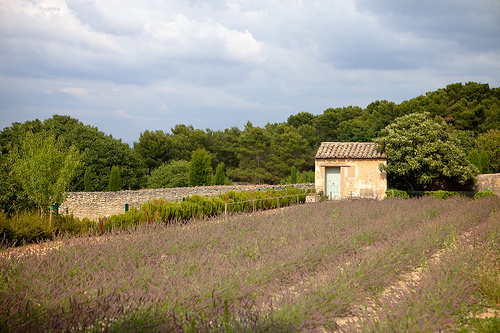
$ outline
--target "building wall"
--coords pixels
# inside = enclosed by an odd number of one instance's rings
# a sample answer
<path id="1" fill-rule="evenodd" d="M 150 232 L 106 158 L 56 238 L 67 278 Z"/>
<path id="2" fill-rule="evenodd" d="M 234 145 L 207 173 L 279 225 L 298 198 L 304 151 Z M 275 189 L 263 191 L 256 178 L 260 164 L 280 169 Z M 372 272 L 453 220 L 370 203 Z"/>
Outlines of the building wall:
<path id="1" fill-rule="evenodd" d="M 365 197 L 381 199 L 385 197 L 385 192 L 387 189 L 387 177 L 385 172 L 380 171 L 378 167 L 380 163 L 386 164 L 386 159 L 316 159 L 315 164 L 315 184 L 316 192 L 325 192 L 325 170 L 329 167 L 340 167 L 341 189 L 341 198 L 358 197 Z"/>

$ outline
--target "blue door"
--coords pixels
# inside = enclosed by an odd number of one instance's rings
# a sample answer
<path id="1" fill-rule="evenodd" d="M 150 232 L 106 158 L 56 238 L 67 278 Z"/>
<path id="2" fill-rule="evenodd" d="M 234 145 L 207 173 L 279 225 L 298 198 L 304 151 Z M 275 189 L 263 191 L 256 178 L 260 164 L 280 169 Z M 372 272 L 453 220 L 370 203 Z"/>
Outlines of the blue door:
<path id="1" fill-rule="evenodd" d="M 325 170 L 326 193 L 325 194 L 331 199 L 340 199 L 340 188 L 341 190 L 340 181 L 340 167 L 327 167 Z"/>

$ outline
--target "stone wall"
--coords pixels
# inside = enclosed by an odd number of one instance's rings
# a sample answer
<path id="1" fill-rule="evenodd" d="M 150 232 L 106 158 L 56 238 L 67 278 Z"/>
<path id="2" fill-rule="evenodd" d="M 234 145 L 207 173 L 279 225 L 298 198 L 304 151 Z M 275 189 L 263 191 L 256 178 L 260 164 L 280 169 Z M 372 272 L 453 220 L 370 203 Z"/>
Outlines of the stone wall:
<path id="1" fill-rule="evenodd" d="M 476 183 L 475 187 L 477 191 L 486 191 L 489 187 L 495 194 L 500 195 L 500 173 L 495 173 L 497 174 L 483 174 L 476 176 Z"/>
<path id="2" fill-rule="evenodd" d="M 142 204 L 155 199 L 161 198 L 169 201 L 182 200 L 182 198 L 193 195 L 212 196 L 231 191 L 247 191 L 266 190 L 269 188 L 282 189 L 286 186 L 278 185 L 233 185 L 229 186 L 218 186 L 192 187 L 160 189 L 149 189 L 134 191 L 102 192 L 70 192 L 65 200 L 59 208 L 59 213 L 64 214 L 72 214 L 76 217 L 81 219 L 86 217 L 92 220 L 96 220 L 100 217 L 108 216 L 118 214 L 125 212 L 125 205 L 134 206 L 138 207 Z M 314 189 L 314 184 L 295 184 L 294 188 Z"/>

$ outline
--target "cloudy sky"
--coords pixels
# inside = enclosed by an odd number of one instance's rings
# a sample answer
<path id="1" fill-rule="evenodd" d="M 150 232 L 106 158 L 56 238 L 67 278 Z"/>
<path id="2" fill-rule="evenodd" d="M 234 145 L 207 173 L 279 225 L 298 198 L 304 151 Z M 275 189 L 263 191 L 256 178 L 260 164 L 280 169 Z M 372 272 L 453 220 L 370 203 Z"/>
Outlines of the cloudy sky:
<path id="1" fill-rule="evenodd" d="M 291 115 L 303 111 L 319 114 L 328 108 L 355 105 L 363 107 L 375 100 L 388 100 L 398 103 L 452 83 L 474 81 L 500 87 L 500 0 L 492 0 L 232 0 L 0 0 L 0 130 L 14 122 L 49 118 L 55 114 L 68 115 L 129 143 L 136 141 L 144 130 L 169 130 L 177 124 L 190 124 L 196 128 L 217 130 L 235 126 L 242 128 L 247 121 L 261 127 L 268 122 L 283 122 Z"/>

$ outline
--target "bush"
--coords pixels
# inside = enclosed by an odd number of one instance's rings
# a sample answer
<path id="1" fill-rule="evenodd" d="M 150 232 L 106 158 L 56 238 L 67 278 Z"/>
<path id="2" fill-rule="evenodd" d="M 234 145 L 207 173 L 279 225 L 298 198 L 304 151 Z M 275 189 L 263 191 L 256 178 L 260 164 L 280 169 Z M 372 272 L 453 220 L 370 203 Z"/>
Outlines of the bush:
<path id="1" fill-rule="evenodd" d="M 111 172 L 109 182 L 109 191 L 120 191 L 122 188 L 122 183 L 121 179 L 120 170 L 118 166 L 114 165 L 113 167 L 112 165 Z"/>
<path id="2" fill-rule="evenodd" d="M 400 190 L 394 189 L 390 189 L 385 192 L 386 194 L 386 198 L 390 198 L 394 197 L 397 198 L 408 199 L 410 198 L 407 192 Z"/>
<path id="3" fill-rule="evenodd" d="M 457 192 L 449 191 L 440 190 L 436 191 L 425 191 L 424 195 L 434 197 L 440 199 L 446 199 L 454 196 L 458 196 L 461 195 Z"/>
<path id="4" fill-rule="evenodd" d="M 225 171 L 225 165 L 222 161 L 221 163 L 219 163 L 216 169 L 216 171 L 214 179 L 214 185 L 225 185 L 226 180 Z"/>
<path id="5" fill-rule="evenodd" d="M 190 168 L 188 176 L 188 183 L 189 187 L 210 185 L 212 180 L 212 176 L 211 157 L 210 153 L 204 149 L 198 149 L 193 152 L 190 164 Z"/>
<path id="6" fill-rule="evenodd" d="M 172 161 L 161 165 L 156 169 L 152 171 L 147 180 L 147 184 L 148 188 L 163 188 L 184 187 L 188 187 L 189 162 L 182 160 Z"/>
<path id="7" fill-rule="evenodd" d="M 496 195 L 492 190 L 488 190 L 486 191 L 480 191 L 475 194 L 474 199 L 479 199 L 490 196 L 496 196 Z"/>

